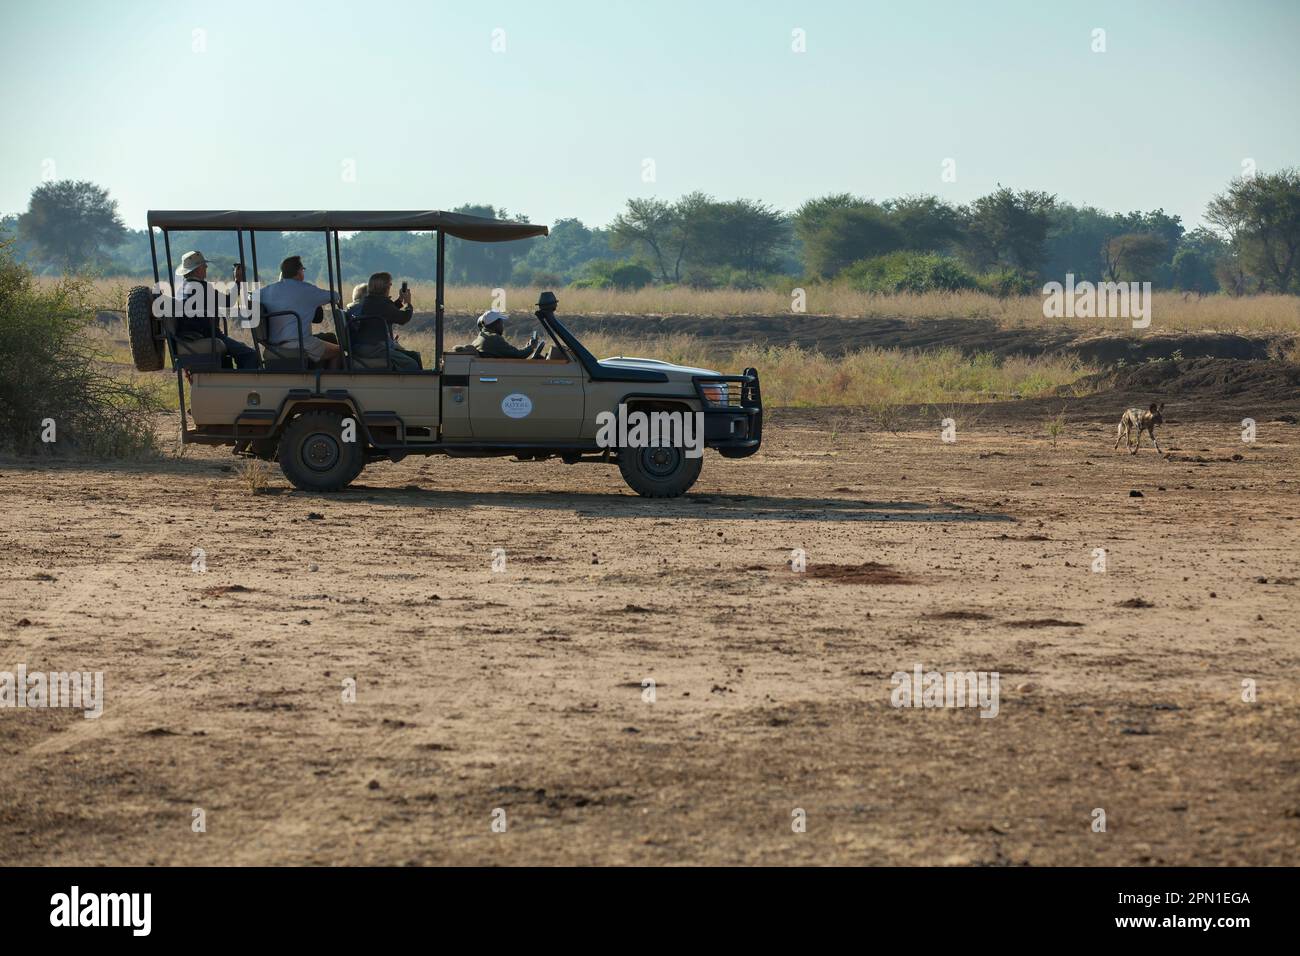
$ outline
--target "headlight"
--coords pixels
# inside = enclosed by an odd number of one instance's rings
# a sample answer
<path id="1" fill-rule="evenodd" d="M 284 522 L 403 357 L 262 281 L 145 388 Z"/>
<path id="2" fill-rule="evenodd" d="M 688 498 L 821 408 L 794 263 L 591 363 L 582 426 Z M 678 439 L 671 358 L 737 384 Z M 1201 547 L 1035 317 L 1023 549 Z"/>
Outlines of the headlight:
<path id="1" fill-rule="evenodd" d="M 710 405 L 726 407 L 729 403 L 728 382 L 715 383 L 702 383 L 699 388 L 703 397 Z"/>

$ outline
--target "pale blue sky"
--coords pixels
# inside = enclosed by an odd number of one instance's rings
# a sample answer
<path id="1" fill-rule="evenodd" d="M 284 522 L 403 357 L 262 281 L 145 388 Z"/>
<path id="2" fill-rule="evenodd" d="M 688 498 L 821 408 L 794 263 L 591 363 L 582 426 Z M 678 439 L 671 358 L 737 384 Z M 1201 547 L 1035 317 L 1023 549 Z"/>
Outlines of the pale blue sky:
<path id="1" fill-rule="evenodd" d="M 1209 199 L 1252 158 L 1262 171 L 1300 164 L 1300 2 L 1294 0 L 1063 2 L 1040 0 L 849 2 L 409 2 L 168 1 L 6 3 L 0 15 L 1 70 L 0 213 L 21 211 L 52 160 L 57 178 L 88 178 L 110 188 L 129 226 L 141 227 L 148 208 L 447 208 L 466 202 L 490 202 L 547 223 L 568 215 L 604 225 L 631 195 L 674 197 L 691 190 L 762 199 L 788 211 L 812 196 L 844 190 L 879 198 L 926 191 L 963 203 L 1002 183 L 1116 210 L 1163 207 L 1194 226 Z M 1091 52 L 1093 28 L 1106 30 L 1106 53 Z M 940 181 L 944 158 L 956 160 L 957 182 Z M 806 53 L 791 52 L 793 29 L 806 30 Z M 656 182 L 642 182 L 645 158 L 654 159 Z M 495 29 L 504 30 L 505 52 L 491 50 Z M 355 183 L 342 177 L 344 160 L 355 160 Z M 195 30 L 206 30 L 206 52 L 195 52 Z"/>

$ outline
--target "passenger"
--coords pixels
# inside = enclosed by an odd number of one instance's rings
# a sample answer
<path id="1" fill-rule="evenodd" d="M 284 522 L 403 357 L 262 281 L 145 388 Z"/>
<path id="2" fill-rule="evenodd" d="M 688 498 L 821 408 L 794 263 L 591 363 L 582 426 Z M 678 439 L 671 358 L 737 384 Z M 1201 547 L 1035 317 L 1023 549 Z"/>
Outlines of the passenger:
<path id="1" fill-rule="evenodd" d="M 366 286 L 356 286 L 353 297 L 353 303 L 347 310 L 349 336 L 353 355 L 368 359 L 383 359 L 387 354 L 391 368 L 397 371 L 418 371 L 422 368 L 419 352 L 398 348 L 391 326 L 408 324 L 413 315 L 413 306 L 409 289 L 401 291 L 396 300 L 389 299 L 393 279 L 390 273 L 380 272 L 372 275 Z M 364 289 L 364 294 L 358 302 L 357 293 Z"/>
<path id="2" fill-rule="evenodd" d="M 504 328 L 507 318 L 505 314 L 497 311 L 489 310 L 481 315 L 478 320 L 479 334 L 471 345 L 481 357 L 496 358 L 532 358 L 544 346 L 535 330 L 527 344 L 522 347 L 514 347 L 504 338 Z"/>
<path id="3" fill-rule="evenodd" d="M 310 359 L 326 368 L 335 369 L 340 367 L 340 348 L 337 343 L 312 334 L 310 327 L 318 310 L 338 300 L 334 294 L 305 281 L 305 269 L 300 256 L 291 256 L 282 261 L 280 269 L 281 279 L 264 287 L 261 291 L 261 304 L 267 313 L 290 311 L 296 314 L 297 322 L 290 316 L 277 316 L 271 319 L 267 332 L 268 340 L 272 346 L 298 348 L 299 332 L 301 327 L 303 348 Z"/>
<path id="4" fill-rule="evenodd" d="M 213 337 L 224 344 L 226 355 L 222 363 L 226 368 L 254 369 L 258 367 L 257 353 L 253 348 L 221 332 L 215 315 L 208 315 L 209 295 L 213 296 L 211 301 L 219 311 L 229 305 L 226 294 L 210 287 L 206 277 L 209 263 L 198 250 L 185 253 L 178 271 L 181 275 L 181 307 L 176 324 L 176 339 L 187 341 L 206 340 Z"/>

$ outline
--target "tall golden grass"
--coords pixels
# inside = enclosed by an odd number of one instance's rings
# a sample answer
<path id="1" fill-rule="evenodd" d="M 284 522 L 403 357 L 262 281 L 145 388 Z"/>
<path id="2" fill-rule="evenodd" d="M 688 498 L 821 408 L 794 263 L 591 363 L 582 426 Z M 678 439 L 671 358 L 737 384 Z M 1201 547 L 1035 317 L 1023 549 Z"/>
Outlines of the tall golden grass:
<path id="1" fill-rule="evenodd" d="M 619 356 L 651 358 L 730 374 L 751 366 L 760 369 L 765 404 L 774 407 L 802 406 L 973 403 L 1046 396 L 1096 370 L 1074 360 L 1054 357 L 998 359 L 988 354 L 965 356 L 953 349 L 925 352 L 870 348 L 834 358 L 795 346 L 730 349 L 720 348 L 704 337 L 681 334 L 620 337 L 605 333 L 583 335 L 583 344 L 599 358 Z M 153 394 L 159 403 L 175 411 L 178 401 L 172 372 L 140 373 L 133 371 L 125 326 L 120 320 L 99 325 L 92 332 L 94 350 L 117 377 Z M 419 351 L 426 358 L 434 353 L 434 335 L 430 332 L 399 332 L 401 346 Z"/>
<path id="2" fill-rule="evenodd" d="M 805 314 L 847 317 L 919 319 L 936 318 L 988 319 L 1005 328 L 1067 325 L 1081 330 L 1132 330 L 1131 321 L 1125 318 L 1073 319 L 1046 319 L 1043 314 L 1042 296 L 1000 298 L 981 292 L 902 294 L 881 295 L 855 291 L 841 286 L 823 285 L 806 288 Z M 640 290 L 558 289 L 562 314 L 619 314 L 727 316 L 750 315 L 794 315 L 790 290 L 701 290 L 650 287 Z M 1189 331 L 1300 331 L 1300 296 L 1264 295 L 1234 298 L 1222 295 L 1199 297 L 1169 291 L 1152 293 L 1152 330 Z M 448 287 L 446 294 L 446 307 L 458 311 L 478 312 L 491 307 L 495 290 L 485 287 Z M 540 290 L 511 288 L 504 290 L 507 310 L 530 312 Z M 416 303 L 433 303 L 434 287 L 414 283 L 412 290 Z"/>
<path id="3" fill-rule="evenodd" d="M 1131 321 L 1123 318 L 1075 319 L 1044 319 L 1042 297 L 1034 295 L 1002 299 L 980 292 L 881 295 L 854 291 L 838 285 L 811 285 L 806 288 L 805 314 L 850 317 L 917 319 L 934 318 L 990 319 L 1005 328 L 1067 325 L 1078 330 L 1131 330 Z M 561 301 L 561 314 L 619 314 L 724 316 L 749 315 L 792 315 L 792 289 L 726 290 L 649 287 L 636 291 L 566 288 L 555 290 Z M 1262 295 L 1235 298 L 1224 295 L 1200 297 L 1165 291 L 1153 293 L 1151 331 L 1300 332 L 1300 296 Z M 452 311 L 478 313 L 494 305 L 495 290 L 486 286 L 448 286 L 445 306 Z M 149 283 L 148 279 L 100 278 L 92 283 L 105 309 L 123 309 L 129 287 Z M 511 312 L 531 312 L 540 289 L 511 287 L 504 290 L 504 307 Z M 418 310 L 431 310 L 436 296 L 432 283 L 412 283 L 413 297 Z"/>
<path id="4" fill-rule="evenodd" d="M 764 402 L 771 407 L 849 405 L 974 403 L 1053 395 L 1057 389 L 1097 370 L 1073 360 L 1054 356 L 999 359 L 988 353 L 968 357 L 953 349 L 924 352 L 870 348 L 834 357 L 792 346 L 721 349 L 703 337 L 680 334 L 620 338 L 604 332 L 583 335 L 583 345 L 600 359 L 617 356 L 652 358 L 732 375 L 752 366 L 760 371 Z M 434 336 L 427 332 L 401 334 L 401 344 L 429 356 L 434 352 Z"/>

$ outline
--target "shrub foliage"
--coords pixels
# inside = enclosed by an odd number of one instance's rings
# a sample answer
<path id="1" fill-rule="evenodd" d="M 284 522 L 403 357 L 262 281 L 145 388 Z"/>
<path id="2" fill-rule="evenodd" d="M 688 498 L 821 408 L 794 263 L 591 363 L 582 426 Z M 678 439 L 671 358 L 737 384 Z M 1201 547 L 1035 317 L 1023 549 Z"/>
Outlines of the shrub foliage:
<path id="1" fill-rule="evenodd" d="M 91 332 L 95 314 L 86 301 L 89 284 L 72 279 L 36 284 L 28 270 L 14 260 L 8 247 L 0 244 L 0 449 L 17 454 L 74 454 L 108 458 L 136 457 L 157 451 L 152 414 L 161 407 L 153 392 L 129 379 L 115 376 L 96 350 L 96 338 Z"/>

